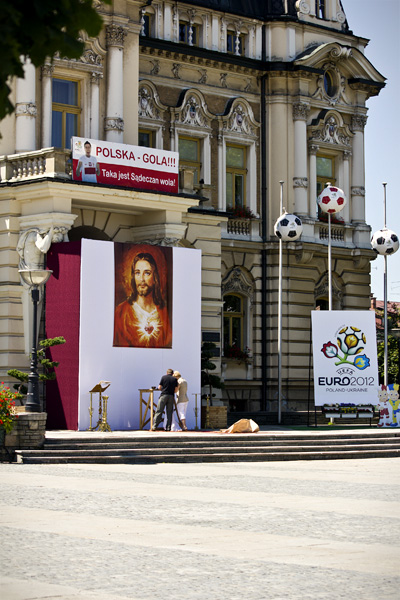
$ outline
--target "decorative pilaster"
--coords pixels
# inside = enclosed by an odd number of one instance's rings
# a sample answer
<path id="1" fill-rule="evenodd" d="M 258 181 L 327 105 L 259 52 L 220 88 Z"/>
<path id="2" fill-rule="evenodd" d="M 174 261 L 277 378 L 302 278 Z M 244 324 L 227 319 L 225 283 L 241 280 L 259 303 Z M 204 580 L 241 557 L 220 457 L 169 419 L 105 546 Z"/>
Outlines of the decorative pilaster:
<path id="1" fill-rule="evenodd" d="M 103 78 L 103 74 L 96 72 L 92 72 L 90 80 L 91 86 L 90 90 L 91 110 L 90 135 L 91 139 L 99 139 L 99 129 L 100 107 L 100 92 L 99 88 L 101 79 Z"/>
<path id="2" fill-rule="evenodd" d="M 295 214 L 307 216 L 308 212 L 307 187 L 308 187 L 307 170 L 307 120 L 310 109 L 309 105 L 302 102 L 295 102 L 293 106 L 294 134 L 294 171 L 295 175 L 293 179 Z"/>
<path id="3" fill-rule="evenodd" d="M 343 190 L 348 201 L 347 202 L 343 210 L 343 218 L 347 224 L 350 220 L 350 207 L 351 203 L 350 194 L 350 159 L 353 154 L 349 151 L 343 151 Z"/>
<path id="4" fill-rule="evenodd" d="M 315 144 L 309 144 L 309 167 L 310 171 L 309 194 L 309 209 L 308 213 L 311 217 L 315 217 L 317 212 L 316 204 L 317 198 L 317 171 L 316 156 L 319 150 L 319 146 Z"/>
<path id="5" fill-rule="evenodd" d="M 106 134 L 106 140 L 114 142 L 123 142 L 123 132 L 124 128 L 123 113 L 123 51 L 124 41 L 127 34 L 123 27 L 113 24 L 106 26 L 106 40 L 108 55 L 107 115 L 105 118 L 104 127 Z"/>
<path id="6" fill-rule="evenodd" d="M 43 65 L 41 70 L 42 80 L 42 147 L 45 148 L 51 147 L 52 143 L 52 79 L 54 70 L 54 66 L 50 64 Z"/>
<path id="7" fill-rule="evenodd" d="M 351 197 L 352 210 L 351 217 L 352 222 L 357 223 L 365 223 L 365 169 L 364 146 L 364 130 L 367 119 L 365 115 L 356 114 L 352 116 L 351 128 L 354 133 L 353 142 L 352 180 Z"/>
<path id="8" fill-rule="evenodd" d="M 24 65 L 24 78 L 18 78 L 16 84 L 16 105 L 15 109 L 16 121 L 16 152 L 22 152 L 31 151 L 36 149 L 36 118 L 37 114 L 36 101 L 36 87 L 35 83 L 36 73 L 35 68 L 28 57 Z"/>

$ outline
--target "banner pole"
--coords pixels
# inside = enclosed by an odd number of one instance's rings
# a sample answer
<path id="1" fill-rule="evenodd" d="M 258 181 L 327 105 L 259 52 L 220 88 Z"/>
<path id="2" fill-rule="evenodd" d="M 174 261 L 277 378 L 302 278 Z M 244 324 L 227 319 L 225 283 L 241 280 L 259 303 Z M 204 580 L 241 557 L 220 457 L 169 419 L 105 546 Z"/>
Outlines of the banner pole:
<path id="1" fill-rule="evenodd" d="M 281 424 L 281 415 L 282 393 L 282 240 L 280 237 L 279 242 L 279 272 L 278 295 L 278 424 Z M 280 213 L 282 216 L 283 210 L 283 186 L 284 182 L 280 180 Z"/>
<path id="2" fill-rule="evenodd" d="M 328 213 L 328 287 L 329 309 L 331 312 L 332 308 L 332 276 L 331 253 L 331 215 L 332 214 Z"/>
<path id="3" fill-rule="evenodd" d="M 387 256 L 385 253 L 384 258 L 384 385 L 387 386 L 388 384 L 388 338 L 387 315 Z M 384 230 L 387 227 L 386 222 L 386 189 L 387 183 L 383 183 L 384 191 Z"/>

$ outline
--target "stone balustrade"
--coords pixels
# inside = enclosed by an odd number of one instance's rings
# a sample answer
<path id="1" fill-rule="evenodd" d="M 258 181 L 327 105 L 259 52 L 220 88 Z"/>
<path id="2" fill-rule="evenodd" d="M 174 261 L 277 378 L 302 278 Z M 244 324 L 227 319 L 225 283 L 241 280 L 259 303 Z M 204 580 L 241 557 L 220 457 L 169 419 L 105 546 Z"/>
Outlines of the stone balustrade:
<path id="1" fill-rule="evenodd" d="M 54 177 L 68 179 L 72 179 L 72 166 L 71 151 L 58 149 L 52 147 L 34 151 L 9 155 L 0 156 L 0 178 L 1 182 L 16 182 L 46 177 Z"/>

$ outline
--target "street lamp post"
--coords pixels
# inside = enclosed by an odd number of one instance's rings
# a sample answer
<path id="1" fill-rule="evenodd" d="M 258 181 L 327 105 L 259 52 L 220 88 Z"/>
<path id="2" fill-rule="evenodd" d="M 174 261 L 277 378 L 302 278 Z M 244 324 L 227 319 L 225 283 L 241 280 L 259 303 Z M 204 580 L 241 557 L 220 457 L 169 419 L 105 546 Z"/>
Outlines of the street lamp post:
<path id="1" fill-rule="evenodd" d="M 386 222 L 386 189 L 387 183 L 383 182 L 384 194 L 384 228 L 374 233 L 371 240 L 372 248 L 379 254 L 384 256 L 384 385 L 388 386 L 388 330 L 387 305 L 388 301 L 387 294 L 387 256 L 395 253 L 399 248 L 399 239 L 397 235 L 394 231 L 387 229 Z"/>
<path id="2" fill-rule="evenodd" d="M 47 282 L 53 271 L 42 269 L 25 269 L 19 271 L 22 279 L 31 289 L 31 294 L 33 306 L 32 348 L 31 353 L 31 357 L 30 372 L 28 376 L 28 387 L 27 400 L 25 406 L 26 412 L 40 412 L 39 385 L 39 377 L 37 367 L 37 309 L 39 298 L 39 287 Z"/>

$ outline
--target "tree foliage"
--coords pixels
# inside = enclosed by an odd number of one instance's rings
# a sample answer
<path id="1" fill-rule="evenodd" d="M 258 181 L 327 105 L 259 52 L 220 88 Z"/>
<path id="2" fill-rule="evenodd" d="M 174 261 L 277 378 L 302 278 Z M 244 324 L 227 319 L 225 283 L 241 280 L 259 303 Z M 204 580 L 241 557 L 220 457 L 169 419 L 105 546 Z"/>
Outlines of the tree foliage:
<path id="1" fill-rule="evenodd" d="M 46 350 L 50 347 L 66 343 L 65 337 L 61 336 L 45 339 L 39 342 L 41 348 L 37 352 L 38 363 L 41 364 L 44 372 L 39 374 L 39 380 L 42 381 L 54 380 L 56 377 L 55 369 L 59 364 L 59 362 L 50 360 L 46 354 Z M 6 373 L 10 376 L 20 381 L 20 383 L 13 386 L 19 393 L 26 394 L 27 392 L 27 387 L 23 384 L 28 382 L 29 377 L 28 373 L 15 369 L 11 369 Z"/>
<path id="2" fill-rule="evenodd" d="M 400 382 L 400 364 L 399 347 L 400 341 L 395 335 L 391 334 L 392 330 L 398 332 L 400 321 L 400 312 L 395 303 L 388 303 L 387 318 L 388 342 L 388 384 Z M 377 328 L 377 338 L 378 342 L 377 347 L 379 378 L 383 384 L 384 378 L 384 327 L 383 323 L 384 319 L 384 310 L 379 308 L 375 311 L 381 322 Z"/>
<path id="3" fill-rule="evenodd" d="M 62 57 L 78 59 L 83 53 L 85 43 L 79 39 L 82 31 L 93 37 L 98 35 L 102 27 L 103 22 L 101 17 L 93 6 L 93 0 L 4 0 L 0 5 L 0 119 L 13 112 L 14 108 L 9 98 L 10 89 L 7 83 L 8 79 L 13 76 L 24 77 L 23 65 L 25 57 L 29 57 L 35 68 L 43 65 L 47 57 L 52 58 L 58 51 Z M 102 0 L 109 5 L 112 0 Z"/>
<path id="4" fill-rule="evenodd" d="M 399 382 L 399 341 L 395 336 L 388 335 L 388 384 Z M 384 342 L 379 342 L 377 346 L 378 361 L 379 379 L 383 384 L 384 378 Z"/>

